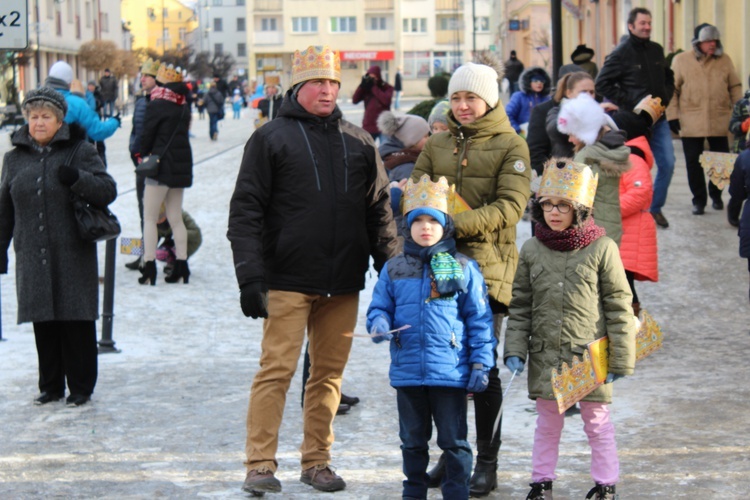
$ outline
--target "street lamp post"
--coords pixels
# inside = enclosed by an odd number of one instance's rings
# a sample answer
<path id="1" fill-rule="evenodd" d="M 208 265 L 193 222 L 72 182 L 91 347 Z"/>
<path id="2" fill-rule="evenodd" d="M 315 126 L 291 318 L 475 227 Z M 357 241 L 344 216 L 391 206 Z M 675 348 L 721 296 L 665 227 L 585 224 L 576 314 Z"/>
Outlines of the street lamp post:
<path id="1" fill-rule="evenodd" d="M 41 26 L 39 12 L 39 0 L 35 0 L 35 6 L 36 28 L 36 39 L 35 62 L 36 67 L 37 89 L 41 83 L 40 52 L 40 36 Z"/>

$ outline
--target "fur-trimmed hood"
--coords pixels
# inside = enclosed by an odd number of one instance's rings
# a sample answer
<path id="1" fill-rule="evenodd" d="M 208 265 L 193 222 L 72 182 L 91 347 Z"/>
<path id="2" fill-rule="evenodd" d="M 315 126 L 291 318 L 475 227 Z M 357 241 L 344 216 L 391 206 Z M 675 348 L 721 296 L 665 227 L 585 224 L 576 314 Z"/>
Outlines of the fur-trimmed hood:
<path id="1" fill-rule="evenodd" d="M 551 87 L 551 79 L 548 73 L 543 68 L 537 66 L 531 67 L 524 70 L 519 78 L 520 89 L 525 93 L 531 93 L 531 79 L 535 76 L 541 76 L 544 80 L 544 86 L 540 94 L 544 96 L 549 95 Z"/>

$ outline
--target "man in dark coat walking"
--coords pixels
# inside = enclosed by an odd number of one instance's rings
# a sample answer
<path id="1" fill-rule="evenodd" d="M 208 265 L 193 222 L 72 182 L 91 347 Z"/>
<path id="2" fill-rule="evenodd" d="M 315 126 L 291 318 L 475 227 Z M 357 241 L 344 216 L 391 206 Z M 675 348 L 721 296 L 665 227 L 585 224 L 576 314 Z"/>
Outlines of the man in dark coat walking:
<path id="1" fill-rule="evenodd" d="M 264 317 L 261 364 L 252 384 L 247 420 L 246 467 L 248 472 L 242 489 L 255 495 L 281 491 L 281 484 L 276 477 L 279 432 L 289 385 L 296 369 L 307 329 L 312 370 L 306 386 L 303 414 L 304 438 L 301 447 L 301 481 L 320 491 L 344 490 L 346 482 L 330 468 L 333 422 L 341 397 L 341 380 L 351 347 L 351 335 L 357 320 L 359 292 L 363 289 L 371 255 L 378 271 L 398 248 L 390 204 L 388 179 L 370 134 L 344 120 L 336 103 L 341 79 L 339 54 L 328 47 L 311 46 L 293 57 L 292 81 L 277 118 L 255 131 L 248 141 L 231 201 L 227 236 L 231 242 L 243 314 L 253 318 Z"/>
<path id="2" fill-rule="evenodd" d="M 109 69 L 105 69 L 104 75 L 100 80 L 100 92 L 102 97 L 104 116 L 109 117 L 113 116 L 115 111 L 115 105 L 118 95 L 118 82 L 116 77 L 112 75 Z"/>
<path id="3" fill-rule="evenodd" d="M 629 37 L 615 48 L 607 57 L 596 79 L 596 92 L 616 104 L 624 111 L 632 111 L 641 100 L 648 95 L 661 99 L 661 104 L 667 107 L 674 93 L 674 74 L 667 64 L 662 46 L 650 40 L 652 15 L 646 8 L 637 7 L 630 11 L 627 22 Z M 650 143 L 658 169 L 654 184 L 654 193 L 650 210 L 658 226 L 665 228 L 670 225 L 662 212 L 674 169 L 675 157 L 670 128 L 664 116 L 663 117 L 653 125 Z"/>
<path id="4" fill-rule="evenodd" d="M 508 80 L 510 85 L 509 94 L 511 97 L 515 92 L 519 91 L 519 78 L 525 67 L 523 63 L 517 58 L 516 50 L 511 50 L 509 59 L 504 63 L 505 69 L 505 76 Z"/>

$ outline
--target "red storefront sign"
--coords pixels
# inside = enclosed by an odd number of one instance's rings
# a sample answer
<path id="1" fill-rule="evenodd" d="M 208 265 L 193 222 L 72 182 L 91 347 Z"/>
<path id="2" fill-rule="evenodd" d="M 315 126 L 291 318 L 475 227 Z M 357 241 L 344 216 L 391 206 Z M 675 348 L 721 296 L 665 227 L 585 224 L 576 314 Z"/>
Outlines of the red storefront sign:
<path id="1" fill-rule="evenodd" d="M 342 61 L 356 61 L 377 60 L 379 61 L 394 60 L 395 56 L 395 51 L 340 51 L 340 57 Z"/>

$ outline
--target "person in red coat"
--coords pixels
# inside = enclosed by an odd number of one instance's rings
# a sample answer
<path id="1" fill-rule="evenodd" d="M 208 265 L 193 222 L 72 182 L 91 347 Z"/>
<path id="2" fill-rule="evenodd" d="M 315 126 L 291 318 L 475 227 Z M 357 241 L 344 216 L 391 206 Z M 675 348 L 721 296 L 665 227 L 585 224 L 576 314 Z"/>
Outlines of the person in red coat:
<path id="1" fill-rule="evenodd" d="M 653 166 L 654 160 L 647 138 L 642 135 L 630 140 L 625 144 L 631 148 L 630 161 L 632 168 L 621 175 L 619 192 L 623 234 L 620 246 L 620 254 L 633 295 L 633 312 L 638 317 L 640 310 L 640 304 L 634 285 L 634 281 L 658 281 L 658 261 L 656 225 L 649 211 L 653 195 L 653 184 L 650 170 Z"/>
<path id="2" fill-rule="evenodd" d="M 381 134 L 377 125 L 377 119 L 382 112 L 390 109 L 391 103 L 394 93 L 394 87 L 382 80 L 381 69 L 377 64 L 370 67 L 352 96 L 352 103 L 357 104 L 364 101 L 365 107 L 362 128 L 372 135 L 373 140 L 377 140 Z"/>

